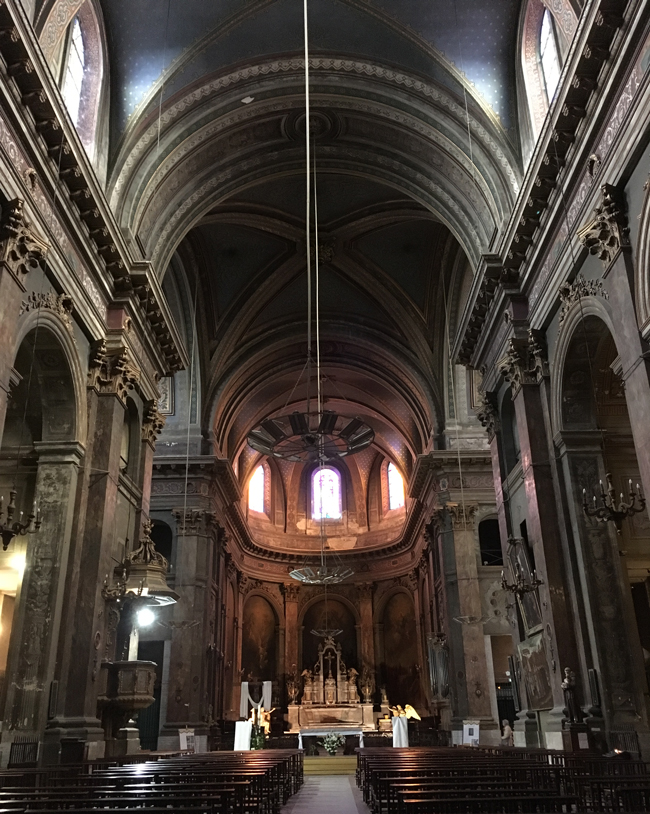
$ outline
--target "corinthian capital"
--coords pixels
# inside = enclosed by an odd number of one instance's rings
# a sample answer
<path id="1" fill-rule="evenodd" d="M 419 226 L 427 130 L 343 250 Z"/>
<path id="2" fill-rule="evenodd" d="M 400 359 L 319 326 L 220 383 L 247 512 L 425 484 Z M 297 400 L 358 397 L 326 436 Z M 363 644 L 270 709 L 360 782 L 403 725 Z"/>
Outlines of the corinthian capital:
<path id="1" fill-rule="evenodd" d="M 17 198 L 8 203 L 4 208 L 0 222 L 0 264 L 7 268 L 21 285 L 29 271 L 37 267 L 44 258 L 48 248 L 48 243 L 36 235 L 31 226 L 24 218 L 24 200 Z"/>

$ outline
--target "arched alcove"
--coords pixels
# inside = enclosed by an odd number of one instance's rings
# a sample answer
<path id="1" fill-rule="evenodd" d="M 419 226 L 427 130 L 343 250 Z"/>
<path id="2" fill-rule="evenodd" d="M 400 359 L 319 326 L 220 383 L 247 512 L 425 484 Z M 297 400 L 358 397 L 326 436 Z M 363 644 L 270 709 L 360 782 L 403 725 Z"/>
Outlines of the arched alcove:
<path id="1" fill-rule="evenodd" d="M 359 671 L 358 661 L 357 620 L 351 610 L 342 599 L 338 599 L 334 596 L 326 599 L 319 599 L 308 607 L 304 614 L 302 622 L 302 669 L 313 669 L 318 657 L 318 646 L 323 640 L 322 636 L 316 635 L 311 631 L 341 630 L 341 633 L 335 636 L 335 640 L 341 643 L 343 660 L 348 668 L 353 667 Z"/>

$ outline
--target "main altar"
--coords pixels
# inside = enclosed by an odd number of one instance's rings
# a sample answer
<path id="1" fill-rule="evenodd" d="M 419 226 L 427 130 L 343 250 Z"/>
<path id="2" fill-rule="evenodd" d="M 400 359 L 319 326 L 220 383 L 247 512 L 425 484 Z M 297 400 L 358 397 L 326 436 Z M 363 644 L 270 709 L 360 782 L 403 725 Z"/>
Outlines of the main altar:
<path id="1" fill-rule="evenodd" d="M 290 703 L 288 707 L 288 719 L 291 733 L 320 734 L 324 731 L 370 731 L 375 729 L 373 705 L 370 701 L 371 691 L 366 685 L 362 688 L 364 699 L 360 698 L 358 684 L 359 673 L 354 667 L 347 668 L 342 657 L 341 645 L 328 635 L 318 649 L 318 659 L 313 668 L 302 670 L 302 696 L 299 702 L 300 683 L 296 676 L 288 685 Z"/>

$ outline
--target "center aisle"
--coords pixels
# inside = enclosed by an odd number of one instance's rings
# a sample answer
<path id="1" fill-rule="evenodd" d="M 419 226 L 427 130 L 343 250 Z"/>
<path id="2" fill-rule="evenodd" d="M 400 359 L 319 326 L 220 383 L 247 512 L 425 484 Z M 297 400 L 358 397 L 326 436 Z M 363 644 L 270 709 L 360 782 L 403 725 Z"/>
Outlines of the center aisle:
<path id="1" fill-rule="evenodd" d="M 361 792 L 357 787 L 353 776 L 338 775 L 334 776 L 306 776 L 302 787 L 299 792 L 289 799 L 288 803 L 282 808 L 282 814 L 369 814 L 370 810 L 363 801 Z"/>

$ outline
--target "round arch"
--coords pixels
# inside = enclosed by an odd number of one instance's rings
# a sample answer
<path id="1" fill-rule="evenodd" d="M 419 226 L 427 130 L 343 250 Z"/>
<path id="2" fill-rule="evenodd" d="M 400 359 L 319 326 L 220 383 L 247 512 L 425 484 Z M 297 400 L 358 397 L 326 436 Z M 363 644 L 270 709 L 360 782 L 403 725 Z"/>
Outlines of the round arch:
<path id="1" fill-rule="evenodd" d="M 617 338 L 614 320 L 612 316 L 611 308 L 604 298 L 588 296 L 573 304 L 565 314 L 550 364 L 551 372 L 551 393 L 553 394 L 551 404 L 551 417 L 553 432 L 555 434 L 564 430 L 564 424 L 562 406 L 563 385 L 567 356 L 572 342 L 583 319 L 592 316 L 596 317 L 603 322 L 617 344 Z"/>
<path id="2" fill-rule="evenodd" d="M 85 376 L 79 356 L 78 348 L 69 325 L 55 311 L 44 308 L 26 312 L 20 319 L 14 349 L 14 361 L 24 341 L 32 332 L 36 334 L 48 334 L 52 337 L 63 354 L 64 359 L 69 371 L 73 390 L 74 409 L 73 407 L 74 425 L 69 440 L 76 440 L 84 447 L 87 439 L 86 400 Z"/>

